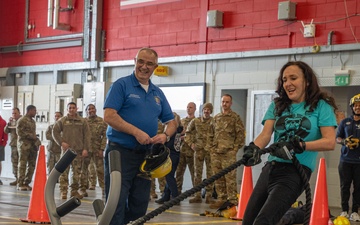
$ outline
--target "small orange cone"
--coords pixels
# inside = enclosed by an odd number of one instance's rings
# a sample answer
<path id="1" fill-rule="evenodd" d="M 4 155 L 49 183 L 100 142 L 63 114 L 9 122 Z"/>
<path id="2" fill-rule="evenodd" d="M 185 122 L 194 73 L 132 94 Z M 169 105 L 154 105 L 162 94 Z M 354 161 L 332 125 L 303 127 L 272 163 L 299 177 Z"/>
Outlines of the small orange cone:
<path id="1" fill-rule="evenodd" d="M 31 194 L 29 206 L 28 210 L 27 219 L 19 219 L 23 222 L 36 223 L 46 223 L 50 224 L 51 223 L 49 219 L 48 213 L 46 209 L 45 200 L 45 194 L 46 174 L 45 149 L 43 145 L 41 145 L 39 150 L 38 155 L 36 166 L 36 170 L 35 175 L 33 189 Z"/>
<path id="2" fill-rule="evenodd" d="M 315 189 L 314 197 L 309 225 L 328 225 L 329 219 L 328 198 L 327 186 L 326 175 L 326 169 L 325 160 L 324 158 L 320 158 L 320 160 L 317 178 Z"/>
<path id="3" fill-rule="evenodd" d="M 238 202 L 238 206 L 237 213 L 236 217 L 232 217 L 231 219 L 236 220 L 242 220 L 244 215 L 245 210 L 248 202 L 253 190 L 252 170 L 252 168 L 247 166 L 244 167 L 244 168 L 242 181 L 239 198 Z"/>

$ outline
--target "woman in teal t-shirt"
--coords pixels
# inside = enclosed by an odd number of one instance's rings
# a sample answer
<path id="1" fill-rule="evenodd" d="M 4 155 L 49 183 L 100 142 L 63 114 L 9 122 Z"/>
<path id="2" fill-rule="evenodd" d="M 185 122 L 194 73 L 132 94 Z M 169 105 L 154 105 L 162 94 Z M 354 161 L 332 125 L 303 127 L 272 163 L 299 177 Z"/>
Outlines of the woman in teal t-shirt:
<path id="1" fill-rule="evenodd" d="M 296 156 L 308 177 L 310 177 L 316 163 L 317 151 L 329 151 L 334 149 L 335 145 L 335 129 L 337 125 L 335 114 L 336 107 L 334 99 L 320 89 L 315 73 L 310 66 L 305 63 L 300 61 L 286 63 L 281 69 L 277 82 L 277 87 L 276 91 L 279 96 L 272 102 L 267 111 L 262 122 L 264 126 L 260 134 L 246 149 L 264 149 L 269 143 L 274 132 L 274 144 L 270 146 L 271 154 L 261 173 L 250 198 L 244 214 L 243 225 L 260 225 L 277 224 L 285 213 L 297 199 L 304 189 L 304 184 L 300 176 L 298 171 L 290 160 L 284 156 L 284 150 L 281 146 L 288 145 L 293 145 L 298 153 Z"/>

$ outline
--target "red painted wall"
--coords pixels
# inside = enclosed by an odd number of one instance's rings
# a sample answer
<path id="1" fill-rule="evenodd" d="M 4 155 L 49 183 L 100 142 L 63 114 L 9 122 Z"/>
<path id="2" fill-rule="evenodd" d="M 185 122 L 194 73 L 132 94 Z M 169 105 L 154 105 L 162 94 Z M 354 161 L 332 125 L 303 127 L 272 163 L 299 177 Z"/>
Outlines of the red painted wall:
<path id="1" fill-rule="evenodd" d="M 106 32 L 106 61 L 123 60 L 132 59 L 139 48 L 146 46 L 150 46 L 156 49 L 161 57 L 176 56 L 259 50 L 311 46 L 315 44 L 326 45 L 329 31 L 335 31 L 332 44 L 340 44 L 357 43 L 351 30 L 360 41 L 360 16 L 351 16 L 360 13 L 360 1 L 354 0 L 346 0 L 347 10 L 345 10 L 344 0 L 292 0 L 297 3 L 296 11 L 297 21 L 279 21 L 277 17 L 279 0 L 180 0 L 172 2 L 124 9 L 120 9 L 119 0 L 104 0 L 103 19 L 103 28 Z M 69 31 L 60 31 L 47 27 L 47 1 L 30 1 L 29 22 L 35 24 L 35 28 L 29 31 L 29 38 L 35 38 L 38 33 L 43 37 L 78 33 L 83 31 L 83 1 L 74 0 L 75 6 L 75 11 L 61 13 L 60 22 L 67 23 L 73 28 Z M 49 64 L 53 63 L 82 62 L 82 52 L 80 47 L 60 49 L 17 53 L 8 53 L 0 54 L 0 67 Z M 16 45 L 20 42 L 24 42 L 25 0 L 12 0 L 10 1 L 0 1 L 0 46 Z M 206 28 L 206 16 L 208 10 L 219 10 L 224 12 L 223 22 L 224 28 Z M 316 26 L 316 38 L 304 38 L 301 32 L 302 27 L 301 20 L 307 25 L 313 19 Z M 61 6 L 66 7 L 66 0 L 61 0 Z M 346 19 L 348 13 L 350 18 Z"/>

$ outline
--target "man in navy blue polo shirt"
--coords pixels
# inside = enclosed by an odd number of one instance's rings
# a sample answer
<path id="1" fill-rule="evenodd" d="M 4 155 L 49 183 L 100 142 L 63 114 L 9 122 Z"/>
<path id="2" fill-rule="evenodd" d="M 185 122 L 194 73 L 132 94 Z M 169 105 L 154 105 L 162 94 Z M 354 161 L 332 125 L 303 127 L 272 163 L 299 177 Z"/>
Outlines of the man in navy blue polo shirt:
<path id="1" fill-rule="evenodd" d="M 150 81 L 150 77 L 157 66 L 158 56 L 154 50 L 149 48 L 143 48 L 138 51 L 135 60 L 135 65 L 134 72 L 130 75 L 120 78 L 114 82 L 107 94 L 104 106 L 104 121 L 108 124 L 107 135 L 108 143 L 105 152 L 105 189 L 106 199 L 108 198 L 110 181 L 110 177 L 108 153 L 113 150 L 118 150 L 121 154 L 121 170 L 122 174 L 121 191 L 118 205 L 110 224 L 111 225 L 123 225 L 135 220 L 145 215 L 148 205 L 150 191 L 151 181 L 139 175 L 139 167 L 143 162 L 148 149 L 153 144 L 167 142 L 176 130 L 176 123 L 170 106 L 165 96 L 161 90 Z M 163 133 L 157 134 L 158 120 L 167 125 Z"/>

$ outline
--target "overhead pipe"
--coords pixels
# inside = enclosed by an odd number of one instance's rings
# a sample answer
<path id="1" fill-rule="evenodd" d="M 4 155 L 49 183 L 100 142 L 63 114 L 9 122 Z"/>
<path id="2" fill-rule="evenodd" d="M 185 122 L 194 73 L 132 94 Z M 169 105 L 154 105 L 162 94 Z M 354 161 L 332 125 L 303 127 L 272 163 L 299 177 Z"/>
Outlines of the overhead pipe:
<path id="1" fill-rule="evenodd" d="M 53 15 L 52 10 L 53 12 L 53 6 L 54 8 L 53 4 L 53 0 L 48 0 L 48 13 L 47 22 L 47 26 L 50 27 L 53 25 L 53 21 L 52 19 Z"/>

